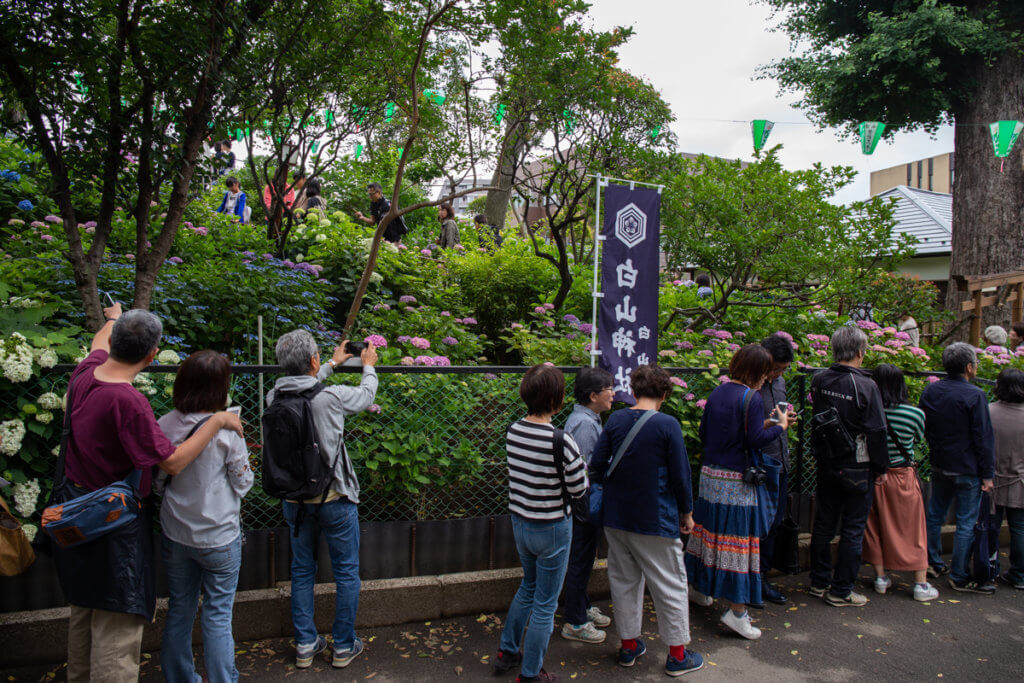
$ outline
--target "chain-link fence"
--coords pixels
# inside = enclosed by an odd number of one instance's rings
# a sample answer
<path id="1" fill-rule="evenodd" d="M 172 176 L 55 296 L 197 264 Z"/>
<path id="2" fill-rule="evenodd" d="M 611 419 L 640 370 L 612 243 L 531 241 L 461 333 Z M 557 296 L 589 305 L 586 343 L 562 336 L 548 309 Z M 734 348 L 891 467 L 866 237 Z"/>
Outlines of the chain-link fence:
<path id="1" fill-rule="evenodd" d="M 359 517 L 366 522 L 480 518 L 507 513 L 507 479 L 503 438 L 508 425 L 525 414 L 517 391 L 524 367 L 399 367 L 379 367 L 380 386 L 372 409 L 346 419 L 345 441 L 362 488 Z M 273 529 L 284 525 L 279 502 L 264 494 L 260 485 L 261 442 L 260 421 L 264 397 L 281 375 L 277 366 L 237 366 L 233 368 L 231 402 L 241 407 L 256 485 L 243 501 L 242 520 L 246 530 Z M 674 414 L 682 424 L 691 459 L 696 463 L 702 449 L 696 433 L 700 418 L 699 400 L 707 397 L 717 385 L 719 370 L 703 368 L 668 368 L 680 385 L 664 410 Z M 804 370 L 789 379 L 786 396 L 803 417 L 787 436 L 791 445 L 791 494 L 812 494 L 815 488 L 815 468 L 809 445 L 808 391 L 813 370 Z M 136 385 L 147 394 L 157 416 L 170 411 L 175 366 L 153 366 Z M 17 394 L 0 399 L 18 410 L 44 391 L 65 392 L 70 366 L 60 366 L 42 378 L 39 385 L 21 385 Z M 563 368 L 567 379 L 566 408 L 553 422 L 562 425 L 572 407 L 574 368 Z M 356 372 L 338 372 L 327 382 L 355 384 L 360 376 Z M 45 432 L 51 442 L 45 444 L 46 453 L 59 442 L 59 424 L 52 424 Z M 915 403 L 925 382 L 922 375 L 911 379 L 911 401 Z M 52 459 L 43 466 L 34 461 L 35 476 L 44 478 L 52 467 Z M 920 473 L 927 479 L 928 463 L 925 445 Z M 977 380 L 991 394 L 993 381 Z"/>

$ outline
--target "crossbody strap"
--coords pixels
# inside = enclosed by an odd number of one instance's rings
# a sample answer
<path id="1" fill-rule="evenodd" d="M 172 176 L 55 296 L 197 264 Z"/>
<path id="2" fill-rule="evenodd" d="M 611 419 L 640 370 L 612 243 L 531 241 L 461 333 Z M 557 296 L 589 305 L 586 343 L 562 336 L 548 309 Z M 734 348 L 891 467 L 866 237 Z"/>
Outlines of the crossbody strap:
<path id="1" fill-rule="evenodd" d="M 753 465 L 753 459 L 749 443 L 748 425 L 749 417 L 749 409 L 753 399 L 754 391 L 747 387 L 744 394 L 742 411 L 744 442 L 744 454 L 748 467 Z"/>
<path id="2" fill-rule="evenodd" d="M 913 464 L 913 457 L 908 453 L 900 440 L 898 435 L 887 419 L 886 426 L 888 434 L 896 446 L 901 455 L 907 462 Z"/>
<path id="3" fill-rule="evenodd" d="M 556 469 L 560 484 L 560 492 L 564 505 L 571 505 L 571 497 L 568 492 L 565 479 L 564 464 L 564 455 L 565 431 L 561 429 L 553 427 L 553 461 Z"/>
<path id="4" fill-rule="evenodd" d="M 647 410 L 639 417 L 637 421 L 627 434 L 624 440 L 611 461 L 605 475 L 605 479 L 613 473 L 637 434 L 645 423 L 654 416 L 657 410 Z"/>

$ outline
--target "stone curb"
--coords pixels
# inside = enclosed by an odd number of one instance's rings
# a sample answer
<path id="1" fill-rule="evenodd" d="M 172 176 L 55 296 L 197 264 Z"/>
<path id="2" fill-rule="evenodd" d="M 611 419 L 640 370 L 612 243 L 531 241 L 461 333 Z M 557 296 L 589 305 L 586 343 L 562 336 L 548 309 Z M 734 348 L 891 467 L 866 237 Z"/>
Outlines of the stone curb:
<path id="1" fill-rule="evenodd" d="M 473 614 L 506 611 L 523 575 L 520 567 L 441 575 L 363 581 L 356 627 L 369 628 Z M 4 644 L 0 669 L 63 661 L 66 655 L 68 607 L 51 609 L 4 613 L 0 615 L 0 642 Z M 233 632 L 238 642 L 291 636 L 290 587 L 286 581 L 275 588 L 237 592 L 233 617 Z M 335 588 L 334 584 L 319 584 L 315 587 L 316 621 L 320 633 L 330 633 L 333 618 Z M 154 622 L 145 628 L 142 651 L 158 651 L 167 607 L 167 599 L 159 599 Z M 592 599 L 609 598 L 606 560 L 596 561 L 589 588 Z M 807 567 L 809 555 L 809 534 L 801 534 L 801 565 Z M 954 527 L 943 528 L 943 545 L 946 553 L 951 549 Z M 1000 538 L 1001 545 L 1009 545 L 1009 531 L 1004 525 Z M 193 643 L 202 641 L 198 622 L 193 634 Z"/>

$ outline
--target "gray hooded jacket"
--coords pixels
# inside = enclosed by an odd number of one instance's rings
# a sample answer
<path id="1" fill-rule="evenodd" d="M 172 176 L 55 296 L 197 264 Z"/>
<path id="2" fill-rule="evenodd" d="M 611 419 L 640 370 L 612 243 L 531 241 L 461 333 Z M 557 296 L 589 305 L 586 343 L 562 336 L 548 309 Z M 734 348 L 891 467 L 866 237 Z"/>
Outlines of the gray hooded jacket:
<path id="1" fill-rule="evenodd" d="M 345 417 L 366 410 L 374 401 L 378 385 L 378 379 L 373 366 L 364 366 L 361 382 L 358 386 L 336 385 L 326 387 L 312 401 L 313 418 L 323 447 L 321 452 L 326 463 L 330 464 L 338 453 L 343 453 L 335 465 L 334 480 L 330 488 L 353 503 L 359 503 L 360 488 L 350 459 L 344 449 L 344 433 Z M 271 404 L 277 391 L 293 392 L 306 390 L 333 374 L 333 368 L 328 364 L 324 364 L 315 378 L 308 375 L 280 377 L 267 395 L 267 405 Z"/>

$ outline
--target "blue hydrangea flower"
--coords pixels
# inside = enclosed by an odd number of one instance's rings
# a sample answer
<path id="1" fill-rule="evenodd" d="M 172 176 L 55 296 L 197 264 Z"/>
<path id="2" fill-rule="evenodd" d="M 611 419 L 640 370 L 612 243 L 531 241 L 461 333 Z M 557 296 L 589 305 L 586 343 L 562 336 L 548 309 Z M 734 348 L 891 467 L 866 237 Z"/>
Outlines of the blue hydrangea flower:
<path id="1" fill-rule="evenodd" d="M 18 202 L 18 208 L 23 211 L 30 211 L 34 209 L 34 206 L 31 201 L 25 199 Z"/>

